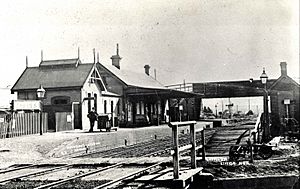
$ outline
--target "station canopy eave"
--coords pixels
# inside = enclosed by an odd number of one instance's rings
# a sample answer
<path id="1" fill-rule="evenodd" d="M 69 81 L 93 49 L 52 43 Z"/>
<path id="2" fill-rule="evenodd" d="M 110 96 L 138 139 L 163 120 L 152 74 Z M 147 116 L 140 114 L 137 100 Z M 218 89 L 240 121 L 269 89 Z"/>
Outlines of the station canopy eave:
<path id="1" fill-rule="evenodd" d="M 134 86 L 128 86 L 128 89 L 127 87 L 126 92 L 127 96 L 132 97 L 139 97 L 143 96 L 152 97 L 154 98 L 157 97 L 165 99 L 169 99 L 188 98 L 200 98 L 203 96 L 202 94 L 189 92 L 181 91 L 172 89 L 164 88 L 149 88 Z"/>

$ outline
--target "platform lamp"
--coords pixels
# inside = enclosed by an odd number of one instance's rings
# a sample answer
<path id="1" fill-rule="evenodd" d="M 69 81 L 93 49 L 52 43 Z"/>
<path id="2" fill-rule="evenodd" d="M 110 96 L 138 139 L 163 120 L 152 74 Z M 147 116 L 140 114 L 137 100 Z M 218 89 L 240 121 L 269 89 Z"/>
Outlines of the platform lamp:
<path id="1" fill-rule="evenodd" d="M 37 98 L 41 101 L 40 114 L 40 135 L 44 134 L 43 133 L 43 126 L 42 128 L 43 121 L 42 119 L 43 115 L 43 99 L 45 98 L 45 94 L 46 92 L 44 88 L 43 89 L 42 85 L 39 86 L 41 87 L 37 89 Z"/>
<path id="2" fill-rule="evenodd" d="M 263 90 L 264 92 L 264 117 L 263 115 L 264 120 L 263 135 L 263 139 L 262 137 L 263 142 L 267 142 L 268 138 L 269 140 L 270 134 L 269 119 L 268 102 L 268 98 L 267 83 L 268 77 L 265 71 L 265 68 L 263 68 L 263 71 L 260 77 L 261 81 L 264 86 Z"/>

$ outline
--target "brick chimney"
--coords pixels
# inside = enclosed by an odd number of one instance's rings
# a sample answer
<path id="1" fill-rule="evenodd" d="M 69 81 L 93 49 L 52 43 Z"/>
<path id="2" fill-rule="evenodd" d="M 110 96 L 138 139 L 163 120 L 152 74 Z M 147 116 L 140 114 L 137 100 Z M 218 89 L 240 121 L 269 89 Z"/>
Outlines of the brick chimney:
<path id="1" fill-rule="evenodd" d="M 144 67 L 145 69 L 145 73 L 149 76 L 150 65 L 149 67 L 149 65 L 145 65 Z"/>
<path id="2" fill-rule="evenodd" d="M 281 75 L 283 76 L 287 76 L 287 63 L 285 62 L 280 62 L 281 71 Z"/>
<path id="3" fill-rule="evenodd" d="M 120 68 L 120 60 L 122 59 L 119 55 L 119 46 L 117 43 L 116 55 L 114 55 L 111 57 L 112 61 L 112 65 L 118 68 L 119 70 Z"/>

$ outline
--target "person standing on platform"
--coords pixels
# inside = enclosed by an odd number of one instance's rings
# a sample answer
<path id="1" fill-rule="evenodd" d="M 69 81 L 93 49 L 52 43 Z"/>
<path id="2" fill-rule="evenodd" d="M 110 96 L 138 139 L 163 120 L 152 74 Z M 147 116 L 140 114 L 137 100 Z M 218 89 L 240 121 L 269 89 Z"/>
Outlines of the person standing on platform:
<path id="1" fill-rule="evenodd" d="M 87 117 L 89 118 L 90 122 L 90 128 L 89 132 L 93 132 L 93 129 L 95 121 L 98 119 L 98 115 L 96 111 L 95 113 L 95 108 L 93 107 L 91 111 L 88 113 Z"/>

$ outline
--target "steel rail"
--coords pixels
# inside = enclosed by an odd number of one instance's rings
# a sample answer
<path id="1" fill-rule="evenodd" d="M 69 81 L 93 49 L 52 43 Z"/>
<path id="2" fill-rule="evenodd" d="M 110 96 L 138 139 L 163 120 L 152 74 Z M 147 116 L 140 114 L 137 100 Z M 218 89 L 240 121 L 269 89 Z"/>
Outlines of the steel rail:
<path id="1" fill-rule="evenodd" d="M 143 174 L 144 172 L 149 170 L 155 167 L 160 166 L 164 162 L 161 162 L 150 166 L 143 169 L 127 175 L 121 177 L 111 181 L 103 184 L 99 186 L 92 188 L 94 189 L 98 189 L 102 188 L 107 187 L 114 184 L 118 182 L 120 182 L 131 177 L 133 177 Z"/>
<path id="2" fill-rule="evenodd" d="M 124 163 L 119 163 L 113 165 L 92 171 L 89 172 L 84 174 L 78 175 L 65 179 L 50 183 L 36 187 L 36 189 L 47 188 L 49 188 L 61 185 L 75 179 L 84 177 L 90 175 L 95 174 L 102 171 L 115 168 L 124 165 Z M 150 166 L 142 170 L 136 172 L 132 174 L 126 175 L 122 177 L 104 184 L 97 187 L 104 187 L 110 185 L 119 181 L 124 180 L 132 176 L 138 175 L 138 174 L 150 169 L 153 167 L 160 165 L 162 162 L 159 163 L 151 166 Z M 72 165 L 66 165 L 66 166 L 56 167 L 58 168 L 51 169 L 44 171 L 40 171 L 24 175 L 5 180 L 8 181 L 17 178 L 21 178 L 35 175 L 43 173 L 45 173 L 45 174 L 50 171 L 63 168 L 67 166 L 71 166 Z M 145 143 L 138 143 L 127 148 L 129 149 L 133 147 L 137 147 L 134 145 L 137 145 L 142 148 L 146 148 L 148 144 L 152 144 L 148 146 L 149 147 L 153 147 L 153 141 L 152 139 L 151 142 L 149 141 L 146 143 L 147 145 L 145 146 Z M 167 151 L 172 148 L 165 148 L 167 149 L 160 150 L 157 152 L 142 155 L 145 157 L 155 154 L 168 152 Z M 126 152 L 116 153 L 116 152 L 112 154 L 107 154 L 107 156 L 115 155 L 120 154 L 124 154 L 128 153 L 128 151 Z M 182 135 L 179 140 L 187 140 L 187 135 Z M 168 141 L 163 141 L 164 145 L 167 145 L 172 143 Z M 155 147 L 158 146 L 163 145 L 160 143 L 154 145 Z M 129 152 L 133 151 L 137 151 L 134 149 L 129 151 Z M 84 156 L 88 156 L 86 153 Z M 210 134 L 213 132 L 209 132 Z M 35 166 L 37 165 L 33 165 L 31 166 Z"/>
<path id="3" fill-rule="evenodd" d="M 7 173 L 7 172 L 11 172 L 19 170 L 28 168 L 37 166 L 35 165 L 29 165 L 25 166 L 17 167 L 5 170 L 0 171 L 0 174 Z"/>
<path id="4" fill-rule="evenodd" d="M 79 155 L 71 156 L 71 158 L 77 158 L 89 156 L 97 154 L 106 154 L 104 156 L 99 156 L 101 157 L 105 157 L 110 155 L 111 154 L 107 154 L 104 153 L 109 153 L 111 151 L 118 150 L 123 148 L 128 149 L 137 147 L 135 146 L 138 145 L 146 145 L 151 144 L 156 141 L 160 139 L 152 139 L 152 140 L 144 142 L 132 144 L 133 145 L 123 146 L 117 147 L 112 149 L 99 151 L 96 151 L 89 153 Z M 115 153 L 111 153 L 113 154 L 117 154 L 117 152 L 113 152 Z M 166 140 L 164 137 L 163 140 Z"/>
<path id="5" fill-rule="evenodd" d="M 129 146 L 125 146 L 114 148 L 114 150 L 117 150 L 121 148 L 125 148 L 125 150 L 123 151 L 118 152 L 118 151 L 111 153 L 108 152 L 111 150 L 109 150 L 94 152 L 86 154 L 74 156 L 72 156 L 72 158 L 76 158 L 83 157 L 100 154 L 105 154 L 98 157 L 105 158 L 112 156 L 118 156 L 123 154 L 127 154 L 129 152 L 136 151 L 137 147 L 140 148 L 147 148 L 148 143 L 151 148 L 153 146 L 153 142 L 158 141 L 156 140 L 152 140 L 150 141 L 139 143 L 134 144 Z M 172 144 L 172 142 L 170 142 L 164 138 L 163 139 L 163 143 L 156 144 L 159 145 L 165 145 Z M 181 139 L 179 140 L 185 140 L 188 136 L 189 135 L 185 134 L 179 138 Z M 154 152 L 150 154 L 155 154 L 155 152 Z M 160 151 L 164 151 L 166 150 L 162 150 Z M 147 153 L 146 156 L 147 158 Z M 170 138 L 169 136 L 168 138 Z"/>
<path id="6" fill-rule="evenodd" d="M 61 169 L 66 168 L 71 166 L 73 165 L 65 165 L 61 166 L 53 168 L 45 169 L 47 170 L 37 171 L 33 172 L 21 175 L 20 175 L 6 179 L 2 180 L 0 180 L 0 183 L 2 183 L 16 179 L 18 179 L 31 176 L 41 174 L 45 174 L 49 172 L 54 171 L 58 169 Z"/>
<path id="7" fill-rule="evenodd" d="M 144 155 L 146 156 L 144 157 L 149 157 L 153 156 L 158 155 L 169 152 L 169 151 L 173 151 L 171 150 L 174 148 L 170 147 L 168 148 L 167 148 L 160 150 L 159 151 Z M 211 131 L 207 133 L 206 132 L 206 136 L 208 136 L 205 142 L 205 143 L 210 139 L 207 139 L 213 135 L 213 132 Z M 184 146 L 185 145 L 189 145 L 189 142 L 184 142 L 186 143 L 183 143 L 180 147 Z M 202 139 L 198 139 L 197 141 L 196 139 L 196 142 L 200 142 L 201 140 Z M 200 146 L 203 147 L 200 145 L 195 148 L 199 148 L 196 150 L 199 150 Z M 188 152 L 183 152 L 181 153 L 182 155 L 187 153 Z M 172 152 L 170 152 L 171 154 L 172 156 Z M 172 144 L 171 142 L 170 144 Z"/>
<path id="8" fill-rule="evenodd" d="M 158 144 L 148 143 L 151 145 L 145 146 L 144 143 L 140 143 L 140 145 L 135 147 L 134 149 L 127 150 L 119 152 L 116 152 L 111 154 L 107 154 L 103 156 L 99 156 L 103 158 L 114 156 L 119 156 L 125 154 L 127 154 L 131 152 L 137 151 L 138 148 L 145 149 L 150 147 L 165 146 L 171 146 L 172 144 L 173 143 L 169 141 L 165 141 L 162 143 L 156 143 Z M 159 155 L 167 152 L 173 148 L 171 147 L 169 147 L 167 148 L 150 153 L 148 153 L 141 156 L 143 157 L 147 157 Z M 185 135 L 180 137 L 180 140 L 183 140 L 183 144 L 187 144 L 189 143 L 184 141 L 187 140 L 188 140 L 188 135 Z M 208 137 L 209 136 L 211 136 L 212 131 L 209 131 Z M 197 142 L 201 141 L 202 140 L 197 140 Z"/>
<path id="9" fill-rule="evenodd" d="M 68 178 L 54 182 L 47 184 L 36 187 L 33 189 L 39 189 L 55 187 L 68 182 L 72 180 L 74 180 L 78 178 L 80 178 L 94 174 L 110 169 L 122 166 L 124 164 L 120 163 L 115 164 L 110 166 L 104 167 L 103 168 L 92 171 L 79 175 L 78 175 Z"/>
<path id="10" fill-rule="evenodd" d="M 128 178 L 137 176 L 152 168 L 159 166 L 163 163 L 161 162 L 156 164 L 143 169 L 144 170 L 140 170 L 135 172 L 128 175 L 126 175 L 124 176 L 111 181 L 103 184 L 99 186 L 92 188 L 95 189 L 106 188 L 115 184 L 124 180 L 128 179 Z M 172 148 L 166 148 L 168 149 L 161 150 L 161 152 L 163 151 L 165 152 L 169 150 L 170 149 Z M 151 154 L 149 154 L 143 156 L 148 156 L 154 153 L 149 153 Z M 157 151 L 156 153 L 158 153 Z"/>

